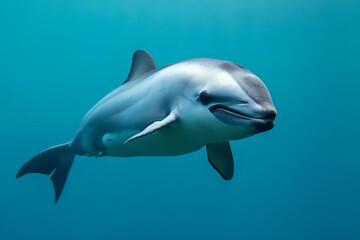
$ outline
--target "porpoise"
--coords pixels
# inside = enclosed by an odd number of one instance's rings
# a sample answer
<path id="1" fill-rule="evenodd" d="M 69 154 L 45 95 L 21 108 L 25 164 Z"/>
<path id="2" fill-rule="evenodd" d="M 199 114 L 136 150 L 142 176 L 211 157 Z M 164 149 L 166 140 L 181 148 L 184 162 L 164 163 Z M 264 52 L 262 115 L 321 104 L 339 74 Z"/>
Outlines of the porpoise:
<path id="1" fill-rule="evenodd" d="M 158 68 L 150 54 L 144 50 L 139 50 L 134 53 L 130 72 L 123 84 L 99 101 L 84 117 L 73 139 L 67 143 L 52 147 L 43 151 L 28 161 L 17 173 L 17 178 L 29 173 L 39 173 L 50 175 L 55 189 L 55 203 L 58 201 L 74 159 L 75 155 L 81 155 L 99 157 L 109 156 L 118 157 L 145 156 L 173 156 L 194 152 L 206 146 L 208 160 L 224 179 L 228 180 L 232 179 L 234 171 L 234 163 L 229 141 L 241 139 L 272 129 L 276 115 L 276 111 L 268 89 L 258 77 L 242 66 L 234 62 L 207 58 L 190 59 Z"/>

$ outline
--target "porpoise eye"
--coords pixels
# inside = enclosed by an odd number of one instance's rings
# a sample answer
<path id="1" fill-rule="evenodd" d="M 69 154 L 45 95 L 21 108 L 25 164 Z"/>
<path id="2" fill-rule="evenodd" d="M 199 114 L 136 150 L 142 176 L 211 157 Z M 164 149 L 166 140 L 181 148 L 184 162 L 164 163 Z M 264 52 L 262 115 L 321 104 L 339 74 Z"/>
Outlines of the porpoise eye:
<path id="1" fill-rule="evenodd" d="M 199 99 L 202 104 L 206 105 L 210 103 L 211 101 L 211 96 L 205 91 L 204 91 L 200 93 Z"/>

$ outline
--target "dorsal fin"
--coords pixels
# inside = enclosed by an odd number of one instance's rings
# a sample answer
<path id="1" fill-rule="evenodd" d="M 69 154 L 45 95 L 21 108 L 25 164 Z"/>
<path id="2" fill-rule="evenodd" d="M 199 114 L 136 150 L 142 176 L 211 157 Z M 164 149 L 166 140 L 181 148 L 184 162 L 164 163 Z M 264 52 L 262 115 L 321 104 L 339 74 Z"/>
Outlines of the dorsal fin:
<path id="1" fill-rule="evenodd" d="M 137 76 L 143 74 L 152 70 L 156 69 L 156 66 L 154 61 L 152 57 L 147 51 L 143 50 L 138 50 L 133 54 L 132 63 L 132 64 L 130 72 L 127 78 L 124 83 L 125 83 Z"/>

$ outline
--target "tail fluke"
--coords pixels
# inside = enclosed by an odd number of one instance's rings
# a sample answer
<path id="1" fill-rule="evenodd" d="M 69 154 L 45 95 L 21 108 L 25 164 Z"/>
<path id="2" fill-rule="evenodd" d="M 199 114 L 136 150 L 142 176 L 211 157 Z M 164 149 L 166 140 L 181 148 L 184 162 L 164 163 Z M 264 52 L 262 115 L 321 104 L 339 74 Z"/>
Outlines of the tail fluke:
<path id="1" fill-rule="evenodd" d="M 21 167 L 16 176 L 18 178 L 26 174 L 31 173 L 39 173 L 49 175 L 52 173 L 51 180 L 53 184 L 55 191 L 55 204 L 56 204 L 61 194 L 74 159 L 75 154 L 69 147 L 69 143 L 55 146 L 45 150 L 31 159 L 25 164 Z"/>

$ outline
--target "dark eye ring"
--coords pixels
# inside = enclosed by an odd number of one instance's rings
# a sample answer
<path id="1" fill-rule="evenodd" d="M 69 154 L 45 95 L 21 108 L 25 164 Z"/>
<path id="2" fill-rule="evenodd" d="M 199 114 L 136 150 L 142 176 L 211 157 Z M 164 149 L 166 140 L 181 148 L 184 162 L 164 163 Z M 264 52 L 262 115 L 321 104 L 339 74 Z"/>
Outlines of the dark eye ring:
<path id="1" fill-rule="evenodd" d="M 204 91 L 200 93 L 199 99 L 202 104 L 206 105 L 210 103 L 211 101 L 211 96 L 205 91 Z"/>

